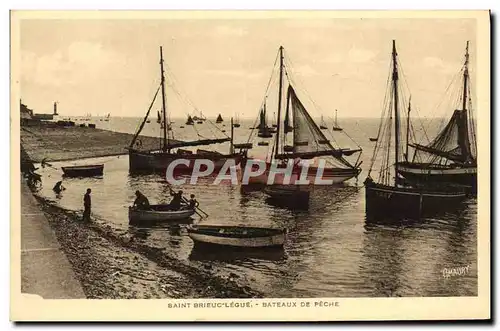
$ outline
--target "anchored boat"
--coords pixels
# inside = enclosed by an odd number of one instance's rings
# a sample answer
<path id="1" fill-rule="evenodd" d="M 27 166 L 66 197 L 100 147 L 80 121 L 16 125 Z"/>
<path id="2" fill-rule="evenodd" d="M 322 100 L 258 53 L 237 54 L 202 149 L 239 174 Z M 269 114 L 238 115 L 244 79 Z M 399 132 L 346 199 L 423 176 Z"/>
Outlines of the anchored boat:
<path id="1" fill-rule="evenodd" d="M 447 124 L 428 145 L 424 145 L 417 143 L 408 143 L 406 149 L 405 160 L 398 163 L 397 169 L 399 174 L 409 181 L 418 184 L 445 184 L 450 183 L 468 186 L 471 193 L 475 193 L 477 189 L 477 169 L 475 125 L 472 115 L 472 101 L 469 96 L 470 84 L 468 67 L 469 61 L 468 42 L 467 42 L 464 66 L 461 68 L 462 80 L 459 84 L 461 100 L 457 100 L 461 105 L 455 105 L 455 111 Z M 416 150 L 411 160 L 408 154 L 408 145 Z M 412 126 L 407 126 L 407 138 Z M 411 109 L 408 109 L 408 120 Z"/>
<path id="2" fill-rule="evenodd" d="M 97 165 L 90 165 L 74 166 L 70 166 L 62 167 L 62 170 L 64 174 L 64 176 L 71 177 L 89 177 L 102 176 L 103 174 L 103 170 L 104 166 L 103 164 L 99 164 Z"/>
<path id="3" fill-rule="evenodd" d="M 241 248 L 259 248 L 282 247 L 284 243 L 286 235 L 286 230 L 282 229 L 251 227 L 231 226 L 215 225 L 191 225 L 187 228 L 189 236 L 194 242 L 196 246 L 203 246 L 207 245 L 212 246 L 240 247 Z"/>
<path id="4" fill-rule="evenodd" d="M 375 219 L 388 219 L 394 217 L 418 217 L 436 212 L 441 210 L 452 209 L 461 203 L 466 197 L 465 191 L 461 188 L 450 186 L 443 188 L 431 188 L 419 186 L 403 185 L 397 175 L 398 171 L 401 145 L 400 138 L 400 121 L 399 106 L 406 101 L 401 96 L 398 85 L 398 61 L 395 41 L 393 41 L 392 56 L 392 79 L 387 89 L 392 101 L 387 103 L 389 109 L 381 114 L 388 114 L 386 120 L 381 122 L 378 137 L 382 140 L 375 145 L 371 165 L 365 183 L 366 215 L 368 220 Z M 376 157 L 379 151 L 383 152 L 378 181 L 376 183 L 371 177 L 371 173 L 375 164 Z M 394 163 L 391 162 L 390 146 L 394 146 Z M 392 126 L 394 126 L 394 143 L 392 139 Z"/>
<path id="5" fill-rule="evenodd" d="M 325 167 L 310 165 L 306 175 L 313 185 L 317 174 L 321 170 L 323 180 L 330 180 L 334 183 L 340 183 L 357 176 L 361 171 L 359 157 L 354 165 L 343 157 L 362 152 L 361 148 L 353 149 L 334 147 L 332 143 L 314 121 L 304 105 L 299 98 L 292 83 L 294 80 L 290 78 L 292 70 L 284 65 L 284 50 L 281 46 L 278 53 L 279 61 L 279 79 L 276 130 L 272 152 L 267 159 L 265 172 L 260 176 L 250 178 L 250 183 L 267 184 L 272 164 L 277 162 L 279 169 L 286 168 L 288 161 L 294 161 L 293 175 L 301 174 L 303 167 L 300 162 L 294 162 L 298 160 L 311 160 L 322 157 L 327 166 Z M 266 103 L 268 91 L 261 106 L 259 133 L 265 116 Z M 282 95 L 284 95 L 285 83 L 287 83 L 285 109 L 282 109 Z M 246 167 L 251 158 L 243 158 L 242 167 Z M 277 173 L 275 178 L 283 177 L 283 173 Z M 261 160 L 253 160 L 254 163 Z M 281 179 L 276 180 L 281 183 Z M 253 163 L 252 167 L 257 166 Z M 249 140 L 252 136 L 251 132 Z"/>
<path id="6" fill-rule="evenodd" d="M 174 161 L 180 159 L 187 160 L 187 164 L 183 164 L 176 167 L 175 171 L 192 171 L 195 161 L 199 159 L 208 159 L 214 162 L 215 169 L 219 169 L 229 160 L 233 160 L 237 166 L 240 161 L 240 155 L 234 152 L 232 141 L 232 133 L 230 138 L 214 125 L 215 131 L 219 131 L 225 137 L 219 138 L 206 138 L 193 141 L 173 141 L 173 131 L 166 112 L 165 77 L 164 72 L 162 47 L 160 47 L 160 57 L 161 83 L 156 92 L 144 119 L 131 142 L 128 148 L 129 152 L 129 168 L 130 172 L 147 172 L 164 171 Z M 162 145 L 160 149 L 146 150 L 140 149 L 141 144 L 136 144 L 138 137 L 146 122 L 160 89 L 162 98 L 162 113 L 158 112 L 158 121 L 161 125 L 162 131 Z M 187 147 L 204 146 L 225 143 L 230 141 L 229 154 L 225 154 L 215 151 L 209 154 L 199 150 L 195 151 L 181 149 Z M 190 122 L 194 120 L 189 116 Z"/>
<path id="7" fill-rule="evenodd" d="M 147 210 L 137 209 L 129 206 L 129 222 L 153 222 L 164 221 L 166 222 L 184 220 L 190 218 L 195 212 L 195 210 L 188 208 L 182 209 L 175 211 L 168 209 L 171 207 L 167 204 L 160 204 L 156 205 L 150 205 Z"/>

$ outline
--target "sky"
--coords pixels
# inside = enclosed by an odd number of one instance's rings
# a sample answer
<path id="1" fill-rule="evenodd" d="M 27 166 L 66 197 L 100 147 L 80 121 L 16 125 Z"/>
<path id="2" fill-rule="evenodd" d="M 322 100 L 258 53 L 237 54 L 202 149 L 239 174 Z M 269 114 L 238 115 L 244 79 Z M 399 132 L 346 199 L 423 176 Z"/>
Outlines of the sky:
<path id="1" fill-rule="evenodd" d="M 470 41 L 470 71 L 474 90 L 476 23 L 475 19 L 387 19 L 320 18 L 314 19 L 171 19 L 167 20 L 99 19 L 24 19 L 20 24 L 21 100 L 37 112 L 51 112 L 54 100 L 58 102 L 59 113 L 64 116 L 76 116 L 85 114 L 102 115 L 109 112 L 113 116 L 144 116 L 160 82 L 159 45 L 163 45 L 163 54 L 167 67 L 167 108 L 172 118 L 184 117 L 196 107 L 206 116 L 215 118 L 220 112 L 225 117 L 256 118 L 265 93 L 279 46 L 284 46 L 286 56 L 293 65 L 293 74 L 315 105 L 303 100 L 312 115 L 331 116 L 336 108 L 340 117 L 379 117 L 388 75 L 392 44 L 395 38 L 401 65 L 415 106 L 423 117 L 435 116 L 435 110 L 452 78 L 457 74 L 463 63 L 466 40 Z M 172 89 L 172 83 L 181 96 Z"/>

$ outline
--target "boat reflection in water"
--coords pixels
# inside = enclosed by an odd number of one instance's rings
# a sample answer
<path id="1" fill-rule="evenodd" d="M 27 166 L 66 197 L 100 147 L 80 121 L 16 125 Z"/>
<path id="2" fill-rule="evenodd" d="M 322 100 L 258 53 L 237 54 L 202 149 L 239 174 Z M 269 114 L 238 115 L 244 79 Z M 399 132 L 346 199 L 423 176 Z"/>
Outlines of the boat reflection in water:
<path id="1" fill-rule="evenodd" d="M 209 246 L 204 247 L 199 245 L 195 245 L 192 250 L 189 259 L 195 261 L 210 261 L 231 262 L 244 261 L 254 259 L 268 261 L 278 261 L 286 259 L 285 251 L 283 247 L 276 247 L 253 249 L 234 247 L 228 249 L 227 247 Z"/>

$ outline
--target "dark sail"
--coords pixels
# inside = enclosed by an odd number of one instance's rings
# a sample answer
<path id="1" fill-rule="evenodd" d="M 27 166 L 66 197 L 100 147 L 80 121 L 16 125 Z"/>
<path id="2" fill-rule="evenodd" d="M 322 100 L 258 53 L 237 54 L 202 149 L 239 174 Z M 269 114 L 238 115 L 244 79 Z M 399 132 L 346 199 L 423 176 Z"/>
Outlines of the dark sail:
<path id="1" fill-rule="evenodd" d="M 456 162 L 465 163 L 469 163 L 474 160 L 474 156 L 472 155 L 468 130 L 468 121 L 466 111 L 460 110 L 455 110 L 449 122 L 431 143 L 425 146 L 418 144 L 409 144 L 413 147 L 420 151 L 449 159 Z"/>

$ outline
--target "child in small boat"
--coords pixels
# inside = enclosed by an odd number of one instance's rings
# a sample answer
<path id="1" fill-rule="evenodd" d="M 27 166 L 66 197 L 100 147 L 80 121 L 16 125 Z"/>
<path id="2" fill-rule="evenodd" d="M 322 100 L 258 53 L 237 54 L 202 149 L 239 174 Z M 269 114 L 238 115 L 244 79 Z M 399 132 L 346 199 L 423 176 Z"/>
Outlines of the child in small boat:
<path id="1" fill-rule="evenodd" d="M 190 209 L 194 209 L 199 206 L 199 202 L 195 199 L 195 195 L 191 193 L 189 203 L 189 207 Z"/>

